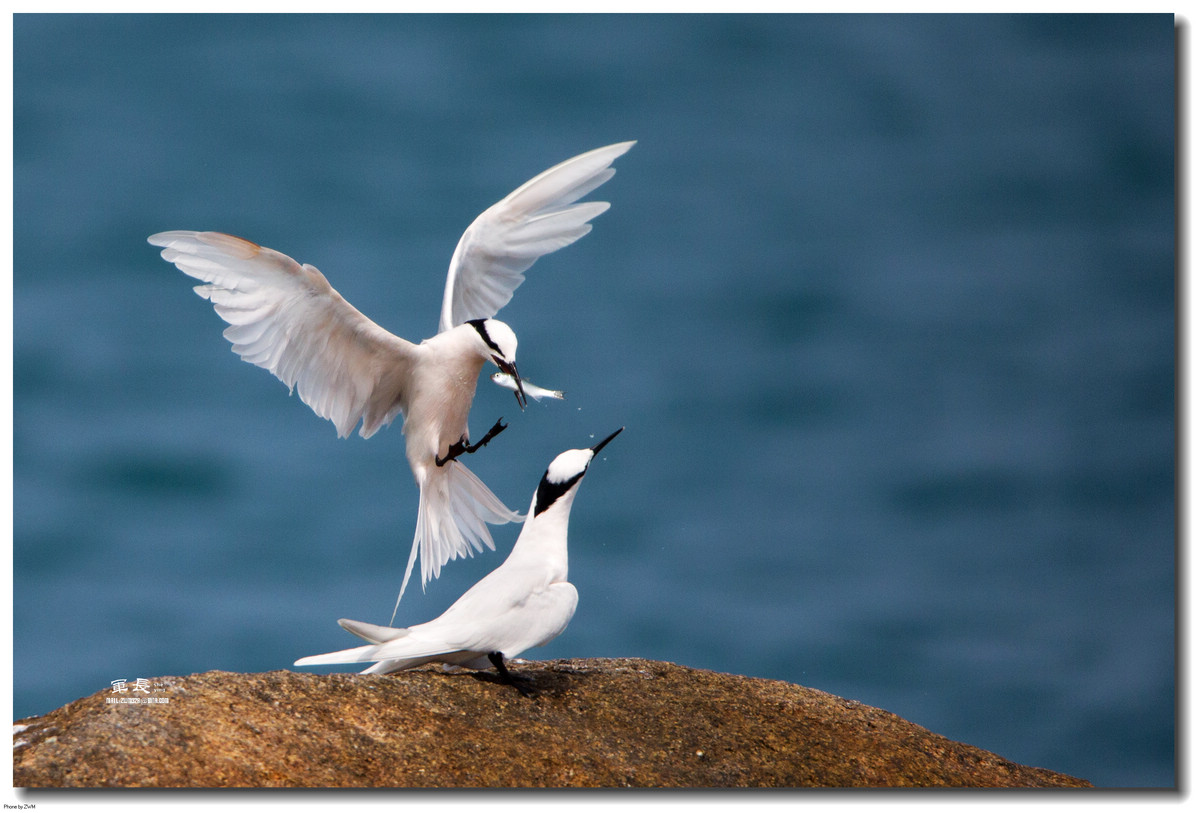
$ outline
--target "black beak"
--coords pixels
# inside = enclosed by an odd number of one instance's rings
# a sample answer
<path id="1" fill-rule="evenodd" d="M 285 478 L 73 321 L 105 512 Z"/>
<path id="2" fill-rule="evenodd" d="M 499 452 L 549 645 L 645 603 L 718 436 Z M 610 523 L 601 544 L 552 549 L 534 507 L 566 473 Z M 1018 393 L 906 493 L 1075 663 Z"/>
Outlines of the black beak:
<path id="1" fill-rule="evenodd" d="M 501 371 L 506 373 L 514 379 L 517 389 L 515 395 L 518 403 L 523 412 L 527 404 L 527 399 L 523 389 L 523 385 L 515 364 L 501 359 L 497 356 L 493 355 L 494 360 Z"/>
<path id="2" fill-rule="evenodd" d="M 619 434 L 625 427 L 621 427 L 603 440 L 591 448 L 594 456 L 599 453 L 601 449 Z"/>

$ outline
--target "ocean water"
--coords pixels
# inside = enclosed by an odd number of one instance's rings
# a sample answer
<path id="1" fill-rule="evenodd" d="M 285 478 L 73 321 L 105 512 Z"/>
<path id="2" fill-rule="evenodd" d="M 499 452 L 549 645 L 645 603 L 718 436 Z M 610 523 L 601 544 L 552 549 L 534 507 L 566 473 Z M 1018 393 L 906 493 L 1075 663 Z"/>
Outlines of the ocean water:
<path id="1" fill-rule="evenodd" d="M 520 336 L 520 371 L 536 383 L 567 390 L 567 400 L 518 411 L 510 393 L 482 381 L 471 419 L 476 436 L 503 415 L 511 426 L 469 464 L 511 506 L 521 510 L 555 454 L 627 427 L 591 469 L 572 514 L 570 553 L 580 610 L 564 635 L 527 658 L 637 656 L 803 684 L 887 709 L 946 736 L 1105 786 L 1170 786 L 1176 782 L 1175 33 L 1172 16 L 16 16 L 14 26 L 13 715 L 40 714 L 126 677 L 288 668 L 296 657 L 352 645 L 335 618 L 387 622 L 410 546 L 417 501 L 399 427 L 343 441 L 273 377 L 230 354 L 219 318 L 144 238 L 171 228 L 230 231 L 318 266 L 347 299 L 385 327 L 412 340 L 434 333 L 446 267 L 458 237 L 477 213 L 544 168 L 594 146 L 639 139 L 595 198 L 613 203 L 584 240 L 538 262 L 501 316 Z M 397 624 L 428 620 L 502 559 L 519 529 L 494 527 L 498 551 L 449 565 L 441 579 L 406 594 Z"/>

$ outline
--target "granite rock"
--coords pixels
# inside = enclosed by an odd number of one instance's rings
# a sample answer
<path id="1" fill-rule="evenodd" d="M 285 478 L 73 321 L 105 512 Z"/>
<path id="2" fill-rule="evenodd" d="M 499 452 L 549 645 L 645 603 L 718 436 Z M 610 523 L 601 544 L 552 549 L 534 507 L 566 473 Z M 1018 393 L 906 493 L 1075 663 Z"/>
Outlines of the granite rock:
<path id="1" fill-rule="evenodd" d="M 120 694 L 108 688 L 42 716 L 19 720 L 14 728 L 14 786 L 21 787 L 738 787 L 867 786 L 1084 787 L 1088 782 L 1047 770 L 1015 764 L 992 753 L 942 737 L 886 711 L 786 682 L 737 676 L 642 659 L 624 658 L 514 662 L 513 668 L 536 694 L 527 698 L 489 671 L 447 670 L 433 666 L 389 676 L 276 672 L 246 674 L 214 671 L 183 677 L 160 677 Z"/>

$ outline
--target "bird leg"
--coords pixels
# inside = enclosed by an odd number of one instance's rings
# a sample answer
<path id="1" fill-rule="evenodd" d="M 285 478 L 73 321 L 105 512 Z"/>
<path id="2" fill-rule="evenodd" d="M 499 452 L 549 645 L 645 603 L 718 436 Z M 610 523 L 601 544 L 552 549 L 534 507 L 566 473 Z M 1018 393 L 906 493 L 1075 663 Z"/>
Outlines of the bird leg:
<path id="1" fill-rule="evenodd" d="M 488 653 L 488 658 L 497 669 L 503 682 L 512 686 L 518 690 L 523 696 L 528 697 L 532 696 L 536 693 L 520 684 L 513 675 L 508 670 L 505 665 L 502 653 L 498 651 Z"/>
<path id="2" fill-rule="evenodd" d="M 439 467 L 465 453 L 474 453 L 507 427 L 502 418 L 493 425 L 478 443 L 470 444 L 465 435 L 449 447 L 447 455 L 443 457 L 435 455 L 435 463 Z"/>
<path id="3" fill-rule="evenodd" d="M 479 442 L 473 445 L 467 443 L 463 449 L 468 453 L 473 453 L 488 443 L 488 442 L 502 431 L 508 427 L 503 422 L 503 417 L 492 426 Z"/>

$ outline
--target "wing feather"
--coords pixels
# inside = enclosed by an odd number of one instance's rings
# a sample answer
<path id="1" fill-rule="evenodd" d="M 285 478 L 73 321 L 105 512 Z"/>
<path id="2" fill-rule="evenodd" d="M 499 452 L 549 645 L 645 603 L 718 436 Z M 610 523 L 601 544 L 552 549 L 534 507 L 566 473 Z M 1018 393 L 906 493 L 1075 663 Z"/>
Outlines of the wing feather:
<path id="1" fill-rule="evenodd" d="M 338 620 L 339 625 L 353 634 L 371 643 L 380 643 L 406 636 L 410 631 L 406 628 L 398 628 L 383 626 L 343 618 Z"/>
<path id="2" fill-rule="evenodd" d="M 636 143 L 629 141 L 600 148 L 574 157 L 543 172 L 479 215 L 462 236 L 451 260 L 444 295 L 439 327 L 442 332 L 471 319 L 491 318 L 511 300 L 514 291 L 524 280 L 524 272 L 540 257 L 571 244 L 591 230 L 590 220 L 605 211 L 610 204 L 603 202 L 574 203 L 610 179 L 615 172 L 610 164 Z"/>
<path id="3" fill-rule="evenodd" d="M 407 404 L 406 382 L 416 353 L 415 346 L 378 326 L 343 299 L 314 266 L 300 264 L 288 256 L 237 237 L 215 232 L 171 231 L 152 235 L 147 241 L 162 248 L 162 257 L 204 284 L 195 286 L 196 293 L 211 302 L 217 314 L 230 325 L 222 333 L 242 359 L 270 371 L 299 396 L 316 414 L 333 422 L 340 437 L 347 437 L 362 420 L 361 435 L 367 438 L 388 422 Z"/>

